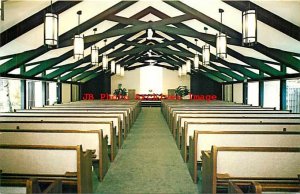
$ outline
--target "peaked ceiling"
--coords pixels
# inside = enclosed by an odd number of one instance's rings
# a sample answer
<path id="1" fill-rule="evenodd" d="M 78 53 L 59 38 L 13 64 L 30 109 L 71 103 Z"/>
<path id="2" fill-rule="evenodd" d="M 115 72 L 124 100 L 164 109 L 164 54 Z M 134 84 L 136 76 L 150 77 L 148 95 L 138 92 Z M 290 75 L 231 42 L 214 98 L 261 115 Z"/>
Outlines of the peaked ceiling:
<path id="1" fill-rule="evenodd" d="M 125 1 L 116 0 L 86 1 L 57 1 L 53 3 L 53 11 L 59 15 L 59 48 L 49 50 L 43 43 L 43 22 L 44 14 L 49 8 L 49 2 L 41 1 L 18 1 L 6 0 L 4 4 L 5 20 L 0 22 L 1 39 L 0 44 L 0 77 L 9 77 L 64 82 L 83 83 L 103 74 L 111 72 L 102 70 L 102 66 L 97 67 L 90 65 L 90 47 L 96 43 L 99 47 L 99 53 L 107 53 L 110 60 L 114 60 L 128 71 L 150 65 L 176 70 L 188 59 L 192 60 L 196 52 L 200 53 L 200 62 L 202 58 L 202 50 L 201 46 L 207 43 L 211 45 L 211 62 L 209 67 L 200 66 L 198 71 L 193 70 L 192 74 L 197 73 L 219 82 L 241 82 L 246 79 L 255 80 L 261 80 L 300 77 L 300 1 L 247 1 L 195 0 L 167 1 L 155 0 Z M 242 25 L 241 12 L 249 7 L 249 3 L 257 10 L 258 42 L 252 47 L 242 47 Z M 81 33 L 85 34 L 85 58 L 79 61 L 73 59 L 73 36 L 78 31 L 76 11 L 82 10 L 81 23 L 79 27 Z M 228 37 L 227 51 L 228 55 L 225 59 L 216 58 L 215 36 L 221 27 Z M 146 40 L 146 31 L 149 27 L 155 30 L 154 40 Z M 223 20 L 221 25 L 218 8 L 224 9 Z M 204 33 L 204 26 L 208 26 L 208 34 Z M 158 58 L 147 54 L 150 50 Z M 95 35 L 92 29 L 96 26 L 98 30 Z M 157 60 L 155 64 L 146 61 Z M 103 39 L 108 39 L 105 46 Z M 196 46 L 195 39 L 199 40 Z"/>

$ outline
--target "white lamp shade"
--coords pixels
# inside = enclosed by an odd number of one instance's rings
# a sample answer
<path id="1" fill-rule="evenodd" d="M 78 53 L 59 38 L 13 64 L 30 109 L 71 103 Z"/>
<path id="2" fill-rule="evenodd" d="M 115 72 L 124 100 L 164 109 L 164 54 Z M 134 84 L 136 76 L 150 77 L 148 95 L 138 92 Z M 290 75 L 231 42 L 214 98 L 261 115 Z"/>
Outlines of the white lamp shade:
<path id="1" fill-rule="evenodd" d="M 195 53 L 194 62 L 194 67 L 197 71 L 199 68 L 199 57 L 198 52 L 196 55 Z"/>
<path id="2" fill-rule="evenodd" d="M 116 71 L 116 65 L 114 60 L 112 60 L 110 64 L 111 73 L 115 73 Z"/>
<path id="3" fill-rule="evenodd" d="M 247 10 L 242 13 L 242 25 L 243 33 L 243 44 L 248 44 L 255 43 L 257 39 L 257 19 L 255 10 Z"/>
<path id="4" fill-rule="evenodd" d="M 74 38 L 74 58 L 77 58 L 78 60 L 83 58 L 84 56 L 84 42 L 83 35 L 75 35 Z"/>
<path id="5" fill-rule="evenodd" d="M 216 45 L 216 55 L 218 58 L 222 58 L 223 59 L 227 57 L 227 39 L 226 34 L 224 34 L 220 32 L 217 34 Z"/>
<path id="6" fill-rule="evenodd" d="M 103 54 L 102 59 L 102 66 L 104 70 L 108 69 L 108 59 L 107 55 Z"/>
<path id="7" fill-rule="evenodd" d="M 57 46 L 58 44 L 58 15 L 51 13 L 46 13 L 45 15 L 44 32 L 44 44 L 50 46 Z"/>
<path id="8" fill-rule="evenodd" d="M 180 66 L 178 69 L 178 76 L 181 77 L 182 75 L 182 68 Z"/>
<path id="9" fill-rule="evenodd" d="M 124 76 L 125 72 L 124 66 L 120 68 L 121 72 L 120 70 L 120 75 L 123 76 Z"/>
<path id="10" fill-rule="evenodd" d="M 121 75 L 121 68 L 120 64 L 117 64 L 116 67 L 116 75 Z"/>
<path id="11" fill-rule="evenodd" d="M 188 60 L 186 62 L 186 69 L 187 73 L 191 73 L 191 62 L 192 61 Z"/>
<path id="12" fill-rule="evenodd" d="M 182 67 L 181 71 L 182 69 L 182 74 L 183 76 L 187 74 L 187 68 L 185 63 L 184 65 L 183 63 Z"/>
<path id="13" fill-rule="evenodd" d="M 97 66 L 99 65 L 99 51 L 97 46 L 92 46 L 91 49 L 91 64 Z"/>
<path id="14" fill-rule="evenodd" d="M 206 44 L 202 47 L 202 53 L 203 51 L 202 56 L 202 60 L 203 66 L 208 66 L 210 63 L 210 45 Z"/>

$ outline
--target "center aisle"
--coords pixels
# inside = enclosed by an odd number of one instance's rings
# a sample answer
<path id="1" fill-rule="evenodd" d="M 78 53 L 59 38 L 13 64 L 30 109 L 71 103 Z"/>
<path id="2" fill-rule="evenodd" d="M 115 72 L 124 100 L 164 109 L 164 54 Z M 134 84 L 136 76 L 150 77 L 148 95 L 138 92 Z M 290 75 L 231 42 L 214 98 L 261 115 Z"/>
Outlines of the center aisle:
<path id="1" fill-rule="evenodd" d="M 163 116 L 160 111 L 160 108 L 143 108 L 135 123 L 131 129 L 131 131 L 124 143 L 123 149 L 120 149 L 114 162 L 112 163 L 110 168 L 102 183 L 98 183 L 94 186 L 96 193 L 198 193 L 197 186 L 193 183 L 186 166 L 181 157 L 178 149 L 165 121 Z"/>

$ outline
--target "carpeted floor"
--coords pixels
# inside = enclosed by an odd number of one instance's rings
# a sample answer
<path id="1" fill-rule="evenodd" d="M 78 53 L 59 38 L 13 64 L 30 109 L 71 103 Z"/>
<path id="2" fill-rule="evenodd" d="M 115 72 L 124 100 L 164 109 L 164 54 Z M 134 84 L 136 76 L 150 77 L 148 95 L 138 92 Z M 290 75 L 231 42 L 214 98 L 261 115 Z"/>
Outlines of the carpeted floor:
<path id="1" fill-rule="evenodd" d="M 95 184 L 94 187 L 95 193 L 198 193 L 198 188 L 192 181 L 185 163 L 183 161 L 166 123 L 160 111 L 160 108 L 142 108 L 142 110 L 130 133 L 124 143 L 123 149 L 119 150 L 118 154 L 115 160 L 112 164 L 103 182 Z"/>

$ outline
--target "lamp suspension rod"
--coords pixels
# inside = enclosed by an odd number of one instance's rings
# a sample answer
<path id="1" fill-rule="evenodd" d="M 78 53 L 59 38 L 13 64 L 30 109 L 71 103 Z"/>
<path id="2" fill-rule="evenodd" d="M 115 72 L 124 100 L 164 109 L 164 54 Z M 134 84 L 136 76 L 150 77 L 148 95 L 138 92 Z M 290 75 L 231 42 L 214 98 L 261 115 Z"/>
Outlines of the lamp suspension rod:
<path id="1" fill-rule="evenodd" d="M 78 29 L 77 27 L 78 31 L 78 36 L 80 33 L 79 34 L 80 29 L 79 31 L 80 21 L 80 16 L 82 13 L 82 11 L 79 11 L 77 12 L 78 16 Z"/>
<path id="2" fill-rule="evenodd" d="M 50 6 L 50 12 L 53 13 L 52 0 L 49 2 L 51 3 Z"/>
<path id="3" fill-rule="evenodd" d="M 219 9 L 219 12 L 221 16 L 220 20 L 221 18 L 220 22 L 221 20 L 221 25 L 220 23 L 221 27 L 220 28 L 222 33 L 222 15 L 224 11 L 223 9 Z"/>

